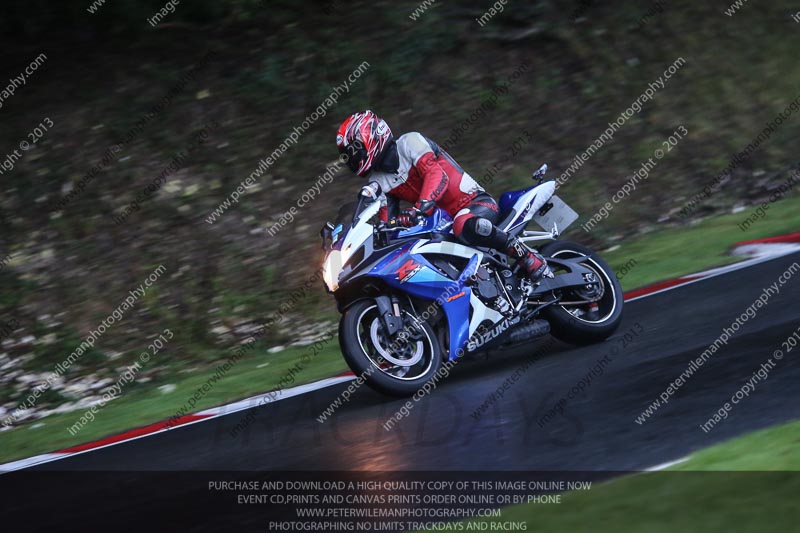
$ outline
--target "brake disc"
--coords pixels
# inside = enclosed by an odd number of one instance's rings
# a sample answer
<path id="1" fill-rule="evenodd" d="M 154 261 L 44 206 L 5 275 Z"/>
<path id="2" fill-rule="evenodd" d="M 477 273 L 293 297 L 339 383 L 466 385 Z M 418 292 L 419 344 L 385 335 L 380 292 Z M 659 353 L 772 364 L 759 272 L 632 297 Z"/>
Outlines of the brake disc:
<path id="1" fill-rule="evenodd" d="M 384 348 L 383 344 L 386 339 L 379 331 L 381 326 L 379 318 L 375 318 L 372 323 L 370 329 L 370 334 L 373 345 L 376 349 L 382 358 L 389 362 L 402 367 L 409 367 L 418 363 L 422 358 L 424 351 L 424 346 L 422 341 L 417 341 L 415 349 L 413 344 L 408 342 L 403 343 L 404 352 L 414 351 L 406 358 L 399 358 L 390 353 Z"/>
<path id="2" fill-rule="evenodd" d="M 582 266 L 592 271 L 588 273 L 584 273 L 584 280 L 587 284 L 582 289 L 574 289 L 573 293 L 577 296 L 586 300 L 584 303 L 591 303 L 601 300 L 605 293 L 605 288 L 601 278 L 593 267 L 582 262 Z M 565 305 L 567 302 L 563 302 Z"/>

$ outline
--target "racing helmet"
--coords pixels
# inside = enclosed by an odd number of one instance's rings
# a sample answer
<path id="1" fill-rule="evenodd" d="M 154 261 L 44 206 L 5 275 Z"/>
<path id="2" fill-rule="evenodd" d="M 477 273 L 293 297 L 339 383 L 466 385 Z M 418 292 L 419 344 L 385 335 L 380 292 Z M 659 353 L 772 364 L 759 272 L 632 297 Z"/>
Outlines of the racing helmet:
<path id="1" fill-rule="evenodd" d="M 348 167 L 358 176 L 366 176 L 376 163 L 380 161 L 384 149 L 390 144 L 393 139 L 392 133 L 387 123 L 370 110 L 353 114 L 342 123 L 337 133 L 337 146 L 341 155 L 340 160 L 347 163 Z"/>

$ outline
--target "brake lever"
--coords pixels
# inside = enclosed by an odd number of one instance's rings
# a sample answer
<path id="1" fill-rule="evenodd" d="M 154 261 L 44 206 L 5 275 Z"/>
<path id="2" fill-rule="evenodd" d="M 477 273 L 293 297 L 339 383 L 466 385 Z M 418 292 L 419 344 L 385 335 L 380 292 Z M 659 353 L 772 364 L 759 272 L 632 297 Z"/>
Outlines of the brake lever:
<path id="1" fill-rule="evenodd" d="M 390 231 L 404 229 L 404 227 L 397 222 L 397 218 L 393 217 L 386 222 L 382 223 L 382 227 L 387 231 Z"/>
<path id="2" fill-rule="evenodd" d="M 418 226 L 424 223 L 426 219 L 426 216 L 420 214 L 416 219 L 416 224 L 408 227 L 398 224 L 396 217 L 391 219 L 386 223 L 385 222 L 382 231 L 400 231 L 410 229 L 416 226 Z M 388 228 L 385 226 L 393 226 Z"/>

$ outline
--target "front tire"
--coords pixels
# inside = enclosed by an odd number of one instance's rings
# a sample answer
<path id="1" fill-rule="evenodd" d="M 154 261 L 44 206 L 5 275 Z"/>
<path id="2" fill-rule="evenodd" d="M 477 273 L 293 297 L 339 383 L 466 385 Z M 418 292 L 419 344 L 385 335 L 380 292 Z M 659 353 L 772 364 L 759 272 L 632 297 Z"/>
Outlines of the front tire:
<path id="1" fill-rule="evenodd" d="M 419 320 L 404 310 L 404 324 L 411 324 L 408 330 L 414 338 L 404 341 L 390 338 L 385 334 L 376 303 L 369 298 L 357 302 L 348 308 L 340 320 L 339 331 L 340 346 L 345 360 L 353 372 L 358 376 L 362 376 L 370 387 L 385 394 L 404 397 L 412 395 L 436 374 L 443 364 L 440 345 L 432 328 L 427 322 Z"/>
<path id="2" fill-rule="evenodd" d="M 603 284 L 604 291 L 602 297 L 597 303 L 597 309 L 589 312 L 587 306 L 573 305 L 554 305 L 542 311 L 542 315 L 550 322 L 552 335 L 562 341 L 572 344 L 590 344 L 600 342 L 611 336 L 618 328 L 622 320 L 623 296 L 621 285 L 612 268 L 593 250 L 580 244 L 563 241 L 556 241 L 545 245 L 539 251 L 546 258 L 566 258 L 585 257 L 581 263 L 595 271 Z"/>

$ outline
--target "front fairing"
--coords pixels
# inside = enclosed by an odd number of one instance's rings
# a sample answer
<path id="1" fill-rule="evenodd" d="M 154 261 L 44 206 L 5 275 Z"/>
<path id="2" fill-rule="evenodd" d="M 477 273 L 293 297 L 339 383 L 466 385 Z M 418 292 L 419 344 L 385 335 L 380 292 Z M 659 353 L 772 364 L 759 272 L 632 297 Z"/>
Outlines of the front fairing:
<path id="1" fill-rule="evenodd" d="M 372 253 L 372 244 L 374 232 L 374 227 L 370 222 L 372 218 L 376 216 L 380 208 L 380 203 L 376 201 L 368 204 L 355 216 L 355 220 L 340 215 L 331 233 L 332 240 L 331 247 L 327 254 L 323 264 L 322 275 L 326 286 L 331 293 L 338 290 L 340 279 L 347 269 L 355 266 L 352 260 L 360 258 L 359 262 Z"/>
<path id="2" fill-rule="evenodd" d="M 447 318 L 449 346 L 448 351 L 448 360 L 454 360 L 459 356 L 459 352 L 466 344 L 469 334 L 472 290 L 467 281 L 476 271 L 483 255 L 465 246 L 449 242 L 433 242 L 425 238 L 399 240 L 393 250 L 370 267 L 368 275 L 373 278 L 380 279 L 387 286 L 425 301 L 437 303 L 437 307 L 424 306 L 416 309 L 419 317 L 426 319 L 440 307 Z M 428 260 L 427 253 L 457 254 L 469 260 L 457 280 L 447 276 Z"/>
<path id="3" fill-rule="evenodd" d="M 427 301 L 437 301 L 447 317 L 449 346 L 448 360 L 456 359 L 465 345 L 469 334 L 471 289 L 465 282 L 475 271 L 480 261 L 481 253 L 468 254 L 466 246 L 439 242 L 440 246 L 455 246 L 465 251 L 464 256 L 471 256 L 469 263 L 458 279 L 450 279 L 427 260 L 422 249 L 429 242 L 430 234 L 449 232 L 453 219 L 445 212 L 438 209 L 418 225 L 394 233 L 387 247 L 373 250 L 374 226 L 368 223 L 377 213 L 380 207 L 377 201 L 362 211 L 355 224 L 348 224 L 346 220 L 339 220 L 332 231 L 333 241 L 323 267 L 323 277 L 329 291 L 336 292 L 341 284 L 362 275 L 381 280 L 386 286 Z M 425 317 L 433 311 L 420 309 Z"/>

